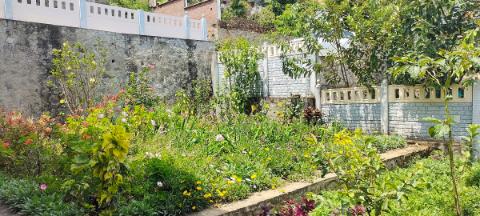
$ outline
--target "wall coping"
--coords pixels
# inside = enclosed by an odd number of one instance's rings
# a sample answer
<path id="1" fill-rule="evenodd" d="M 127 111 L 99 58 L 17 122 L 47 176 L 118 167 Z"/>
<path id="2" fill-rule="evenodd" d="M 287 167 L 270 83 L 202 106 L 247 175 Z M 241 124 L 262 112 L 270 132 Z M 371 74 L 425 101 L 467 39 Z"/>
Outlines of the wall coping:
<path id="1" fill-rule="evenodd" d="M 310 191 L 320 191 L 332 187 L 338 179 L 335 173 L 329 173 L 322 178 L 318 178 L 310 182 L 297 182 L 289 183 L 277 189 L 257 192 L 252 194 L 249 198 L 231 203 L 225 204 L 217 208 L 213 207 L 202 211 L 191 214 L 191 216 L 209 216 L 232 215 L 256 215 L 257 211 L 261 211 L 262 207 L 268 204 L 277 204 L 288 198 L 297 196 Z M 429 144 L 418 144 L 410 145 L 405 148 L 393 150 L 381 154 L 381 157 L 388 169 L 403 165 L 407 162 L 414 156 L 428 154 L 434 148 Z"/>

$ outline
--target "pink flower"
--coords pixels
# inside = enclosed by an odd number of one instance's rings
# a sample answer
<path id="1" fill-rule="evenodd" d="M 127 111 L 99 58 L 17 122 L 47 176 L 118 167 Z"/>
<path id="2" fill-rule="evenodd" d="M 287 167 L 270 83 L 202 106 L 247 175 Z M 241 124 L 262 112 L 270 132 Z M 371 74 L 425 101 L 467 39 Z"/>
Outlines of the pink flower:
<path id="1" fill-rule="evenodd" d="M 39 188 L 41 191 L 45 191 L 47 188 L 47 184 L 43 183 L 41 184 L 40 184 Z"/>
<path id="2" fill-rule="evenodd" d="M 216 141 L 219 142 L 223 141 L 226 139 L 222 136 L 224 135 L 218 134 L 216 137 Z"/>
<path id="3" fill-rule="evenodd" d="M 4 149 L 8 149 L 9 148 L 11 144 L 10 143 L 6 141 L 6 142 L 3 143 L 3 147 Z"/>
<path id="4" fill-rule="evenodd" d="M 33 140 L 31 139 L 27 139 L 24 143 L 24 144 L 29 145 L 33 143 Z"/>
<path id="5" fill-rule="evenodd" d="M 147 67 L 151 70 L 155 69 L 156 65 L 154 64 L 148 64 L 148 66 Z"/>

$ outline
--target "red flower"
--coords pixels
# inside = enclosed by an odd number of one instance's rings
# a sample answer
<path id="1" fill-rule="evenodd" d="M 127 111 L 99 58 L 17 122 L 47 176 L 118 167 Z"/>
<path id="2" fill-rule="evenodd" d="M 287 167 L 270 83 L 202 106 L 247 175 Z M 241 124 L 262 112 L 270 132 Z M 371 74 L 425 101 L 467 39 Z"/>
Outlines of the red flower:
<path id="1" fill-rule="evenodd" d="M 3 148 L 8 149 L 9 148 L 11 144 L 9 142 L 5 141 L 3 144 Z"/>
<path id="2" fill-rule="evenodd" d="M 33 140 L 29 138 L 30 139 L 27 139 L 24 143 L 24 144 L 29 145 L 33 143 Z"/>

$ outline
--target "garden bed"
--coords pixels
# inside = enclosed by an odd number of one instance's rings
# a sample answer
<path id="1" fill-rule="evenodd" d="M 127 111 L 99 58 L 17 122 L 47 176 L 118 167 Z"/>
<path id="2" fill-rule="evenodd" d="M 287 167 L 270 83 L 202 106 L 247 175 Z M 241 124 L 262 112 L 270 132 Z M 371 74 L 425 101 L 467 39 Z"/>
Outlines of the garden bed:
<path id="1" fill-rule="evenodd" d="M 286 185 L 277 189 L 259 192 L 252 195 L 247 199 L 232 203 L 223 205 L 217 208 L 211 208 L 191 215 L 195 216 L 236 215 L 261 215 L 261 214 L 266 206 L 273 206 L 279 204 L 285 200 L 299 197 L 308 192 L 318 192 L 327 189 L 333 189 L 337 178 L 336 174 L 330 173 L 323 177 L 316 179 L 312 182 L 299 182 L 289 183 Z M 428 156 L 433 149 L 431 145 L 427 145 L 410 145 L 405 148 L 393 150 L 381 154 L 381 157 L 385 164 L 389 168 L 402 167 L 409 163 L 415 158 L 420 157 Z"/>
<path id="2" fill-rule="evenodd" d="M 52 214 L 63 215 L 96 214 L 103 212 L 121 215 L 182 215 L 247 198 L 253 193 L 273 189 L 299 181 L 309 182 L 320 177 L 325 166 L 323 143 L 331 143 L 337 133 L 349 136 L 355 143 L 380 152 L 405 146 L 407 142 L 403 138 L 378 135 L 364 135 L 361 131 L 349 132 L 338 125 L 311 125 L 303 121 L 281 122 L 267 118 L 263 112 L 255 115 L 233 114 L 218 116 L 206 113 L 202 115 L 191 115 L 188 103 L 175 104 L 171 109 L 161 105 L 148 109 L 141 106 L 119 107 L 117 99 L 101 104 L 83 116 L 68 116 L 64 124 L 44 116 L 37 120 L 24 119 L 19 113 L 5 113 L 0 116 L 0 130 L 5 131 L 0 139 L 3 143 L 0 178 L 0 199 L 23 214 L 30 215 Z M 308 143 L 313 138 L 319 142 Z"/>

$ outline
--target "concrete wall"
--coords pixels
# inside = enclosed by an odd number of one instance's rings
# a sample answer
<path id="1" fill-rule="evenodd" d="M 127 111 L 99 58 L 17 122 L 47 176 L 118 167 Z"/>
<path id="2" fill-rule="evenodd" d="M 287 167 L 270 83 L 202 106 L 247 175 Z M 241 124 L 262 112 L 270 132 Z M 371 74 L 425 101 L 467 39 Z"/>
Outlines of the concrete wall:
<path id="1" fill-rule="evenodd" d="M 193 79 L 211 79 L 210 67 L 213 44 L 208 42 L 122 34 L 100 31 L 35 23 L 30 23 L 0 19 L 0 106 L 12 110 L 19 110 L 28 114 L 38 114 L 45 111 L 50 111 L 54 113 L 59 111 L 59 98 L 55 92 L 47 86 L 52 57 L 52 49 L 61 47 L 62 43 L 66 41 L 83 43 L 87 47 L 91 48 L 99 42 L 107 51 L 107 72 L 104 78 L 107 85 L 103 87 L 105 92 L 115 92 L 126 82 L 129 71 L 138 71 L 142 66 L 153 65 L 154 67 L 150 74 L 155 90 L 167 99 L 171 99 L 177 90 L 181 88 L 189 88 Z"/>
<path id="2" fill-rule="evenodd" d="M 380 104 L 370 103 L 372 104 L 339 104 L 323 105 L 321 108 L 322 113 L 326 115 L 326 122 L 338 121 L 350 129 L 360 128 L 368 132 L 379 132 L 381 129 L 381 125 L 380 114 L 381 116 Z"/>
<path id="3" fill-rule="evenodd" d="M 444 119 L 444 107 L 442 103 L 389 103 L 389 131 L 393 134 L 399 134 L 414 138 L 422 138 L 429 137 L 428 130 L 433 124 L 424 121 L 423 118 L 432 117 L 440 119 Z M 453 133 L 458 137 L 467 135 L 466 128 L 467 130 L 469 124 L 472 124 L 472 103 L 450 103 L 449 109 L 453 118 L 457 123 L 453 128 Z"/>
<path id="4" fill-rule="evenodd" d="M 266 57 L 263 61 L 265 65 L 265 60 L 268 64 L 268 69 L 262 75 L 262 80 L 265 82 L 267 91 L 266 97 L 280 98 L 284 98 L 289 97 L 292 95 L 300 95 L 303 97 L 311 97 L 310 86 L 310 77 L 303 77 L 296 79 L 292 78 L 285 74 L 282 68 L 282 60 L 278 57 Z"/>

